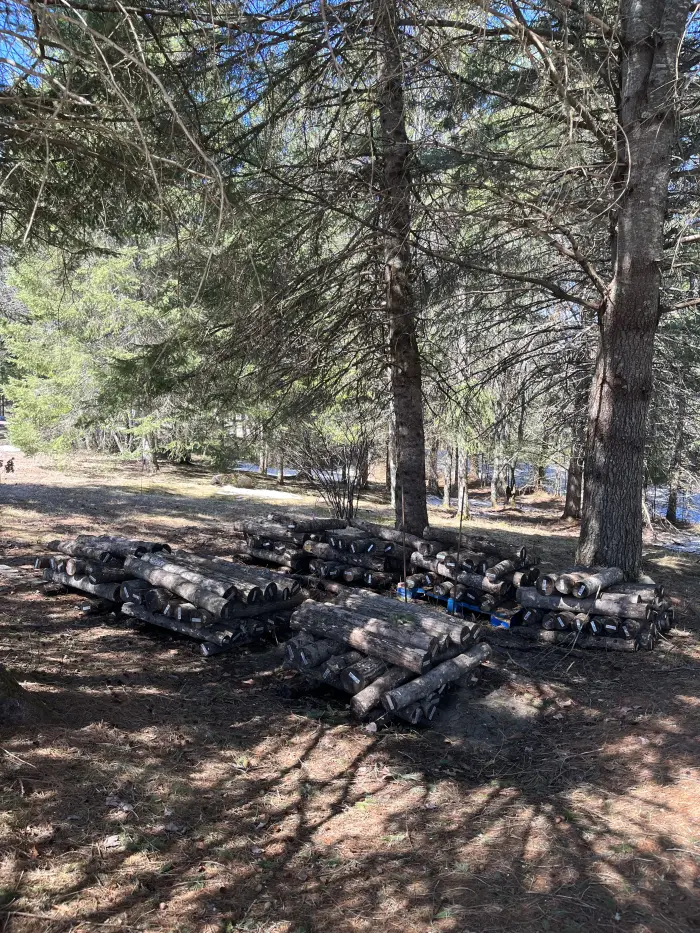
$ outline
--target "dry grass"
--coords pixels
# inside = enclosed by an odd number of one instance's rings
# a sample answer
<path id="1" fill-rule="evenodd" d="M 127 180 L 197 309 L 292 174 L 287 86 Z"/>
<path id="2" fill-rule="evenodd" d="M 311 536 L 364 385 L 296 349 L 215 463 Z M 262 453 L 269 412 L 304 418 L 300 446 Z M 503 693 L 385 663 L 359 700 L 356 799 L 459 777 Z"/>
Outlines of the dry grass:
<path id="1" fill-rule="evenodd" d="M 81 529 L 114 528 L 225 552 L 228 522 L 242 512 L 266 511 L 263 500 L 233 501 L 216 493 L 203 473 L 167 470 L 142 487 L 137 470 L 89 460 L 60 472 L 19 459 L 14 484 L 0 487 L 0 562 L 16 567 L 17 575 L 0 579 L 0 660 L 55 711 L 56 722 L 0 734 L 0 928 L 3 933 L 79 933 L 109 928 L 160 933 L 376 933 L 452 933 L 514 931 L 661 933 L 700 929 L 699 727 L 697 614 L 698 559 L 650 550 L 647 568 L 676 592 L 686 637 L 676 636 L 666 651 L 617 657 L 547 651 L 500 651 L 471 694 L 454 695 L 447 710 L 430 731 L 392 730 L 372 736 L 350 722 L 328 696 L 301 696 L 291 675 L 281 671 L 279 648 L 203 660 L 187 642 L 81 614 L 79 596 L 43 597 L 28 566 L 41 538 Z M 573 553 L 575 530 L 558 520 L 557 504 L 544 500 L 535 512 L 484 515 L 473 524 L 505 538 L 526 540 L 552 562 L 566 562 Z M 366 510 L 389 518 L 378 491 Z"/>

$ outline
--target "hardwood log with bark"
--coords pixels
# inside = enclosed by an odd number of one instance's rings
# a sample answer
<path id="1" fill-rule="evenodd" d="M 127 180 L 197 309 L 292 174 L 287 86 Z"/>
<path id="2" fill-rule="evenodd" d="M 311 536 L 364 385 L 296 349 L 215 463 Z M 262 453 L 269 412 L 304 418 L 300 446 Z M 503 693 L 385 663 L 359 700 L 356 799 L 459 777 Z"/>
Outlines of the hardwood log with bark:
<path id="1" fill-rule="evenodd" d="M 80 590 L 113 602 L 121 602 L 120 591 L 120 584 L 93 584 L 85 577 L 80 578 L 72 577 L 63 572 L 55 571 L 51 571 L 53 582 L 57 583 Z"/>
<path id="2" fill-rule="evenodd" d="M 533 588 L 521 588 L 517 589 L 515 598 L 519 605 L 526 608 L 542 609 L 547 611 L 570 610 L 576 612 L 586 612 L 592 614 L 609 615 L 626 618 L 647 619 L 651 607 L 647 604 L 621 600 L 589 599 L 579 599 L 572 597 L 558 595 L 550 596 L 543 596 Z"/>
<path id="3" fill-rule="evenodd" d="M 342 565 L 350 565 L 362 567 L 371 571 L 382 572 L 385 568 L 385 561 L 383 557 L 377 557 L 363 553 L 355 554 L 345 551 L 337 551 L 328 544 L 308 541 L 304 545 L 303 551 L 325 561 L 332 561 Z"/>
<path id="4" fill-rule="evenodd" d="M 334 530 L 345 529 L 348 523 L 345 519 L 304 515 L 297 515 L 290 513 L 272 512 L 267 515 L 267 520 L 281 525 L 295 532 L 313 533 Z"/>
<path id="5" fill-rule="evenodd" d="M 128 557 L 125 562 L 125 568 L 133 573 L 137 577 L 146 580 L 155 586 L 159 586 L 169 590 L 189 602 L 206 609 L 222 619 L 230 614 L 232 608 L 232 602 L 199 585 L 184 578 L 178 574 L 163 570 L 159 567 L 134 557 Z M 257 601 L 262 602 L 262 592 L 258 589 Z"/>
<path id="6" fill-rule="evenodd" d="M 532 567 L 522 571 L 518 571 L 513 574 L 513 584 L 516 588 L 521 586 L 528 587 L 535 585 L 540 573 L 539 567 Z"/>
<path id="7" fill-rule="evenodd" d="M 253 566 L 216 557 L 205 558 L 178 550 L 172 553 L 173 559 L 181 561 L 195 568 L 201 568 L 205 567 L 225 579 L 230 579 L 233 583 L 242 576 L 254 582 L 265 592 L 267 582 L 272 582 L 280 589 L 288 588 L 291 595 L 295 595 L 300 590 L 300 584 L 291 577 L 285 575 L 282 570 Z"/>
<path id="8" fill-rule="evenodd" d="M 357 519 L 352 519 L 350 523 L 353 527 L 357 528 L 364 532 L 371 538 L 376 538 L 399 545 L 405 544 L 409 547 L 416 548 L 425 543 L 423 539 L 414 534 L 405 533 L 400 529 L 393 528 L 369 521 Z"/>
<path id="9" fill-rule="evenodd" d="M 209 628 L 202 628 L 158 614 L 149 611 L 139 604 L 128 602 L 122 605 L 121 610 L 123 614 L 149 624 L 188 636 L 194 639 L 207 642 L 221 646 L 228 646 L 231 641 L 231 632 L 224 630 L 216 630 Z"/>
<path id="10" fill-rule="evenodd" d="M 332 656 L 325 661 L 321 668 L 321 673 L 322 679 L 327 680 L 336 679 L 340 684 L 340 674 L 348 667 L 359 662 L 363 659 L 363 655 L 355 649 L 338 654 Z"/>
<path id="11" fill-rule="evenodd" d="M 557 577 L 554 582 L 554 587 L 557 592 L 563 595 L 571 595 L 574 591 L 575 586 L 585 578 L 586 574 L 586 570 L 572 570 Z"/>
<path id="12" fill-rule="evenodd" d="M 342 652 L 342 643 L 329 639 L 321 638 L 309 643 L 304 644 L 295 649 L 294 655 L 292 659 L 297 665 L 303 668 L 314 668 L 322 664 L 332 656 L 336 656 Z"/>
<path id="13" fill-rule="evenodd" d="M 637 596 L 640 602 L 651 602 L 657 598 L 663 598 L 664 592 L 664 587 L 660 584 L 624 583 L 618 583 L 607 588 L 605 592 L 606 597 L 613 595 L 621 594 L 633 596 Z"/>
<path id="14" fill-rule="evenodd" d="M 498 582 L 509 575 L 512 581 L 512 576 L 517 569 L 516 563 L 511 560 L 503 560 L 498 563 L 487 570 L 485 574 L 486 578 L 493 583 Z"/>
<path id="15" fill-rule="evenodd" d="M 344 669 L 340 674 L 340 681 L 343 689 L 354 696 L 387 671 L 387 663 L 381 659 L 372 657 L 366 657 Z"/>
<path id="16" fill-rule="evenodd" d="M 64 539 L 50 543 L 47 549 L 59 551 L 70 556 L 89 559 L 99 561 L 107 561 L 111 555 L 109 551 L 101 545 L 92 546 L 85 543 L 81 543 L 75 538 L 71 539 Z"/>
<path id="17" fill-rule="evenodd" d="M 240 598 L 244 603 L 257 602 L 263 598 L 263 594 L 259 587 L 249 584 L 242 583 L 240 589 L 233 582 L 225 581 L 211 575 L 207 575 L 191 569 L 183 563 L 173 561 L 171 557 L 165 558 L 158 554 L 147 554 L 142 555 L 141 560 L 166 573 L 174 574 L 225 599 L 231 599 Z"/>
<path id="18" fill-rule="evenodd" d="M 342 572 L 342 578 L 346 583 L 350 583 L 364 581 L 365 569 L 361 567 L 357 567 L 345 566 Z"/>
<path id="19" fill-rule="evenodd" d="M 586 598 L 592 598 L 607 587 L 624 581 L 624 574 L 621 569 L 614 567 L 610 567 L 589 575 L 584 575 L 574 588 L 574 592 L 577 597 L 581 599 Z"/>
<path id="20" fill-rule="evenodd" d="M 513 560 L 522 563 L 527 559 L 527 550 L 525 546 L 514 546 L 501 544 L 493 540 L 475 535 L 462 535 L 461 544 L 464 550 L 479 552 Z M 460 540 L 459 532 L 454 529 L 435 526 L 427 526 L 424 530 L 423 537 L 428 540 L 436 540 L 448 545 L 453 549 L 458 547 Z"/>
<path id="21" fill-rule="evenodd" d="M 388 692 L 382 697 L 382 702 L 386 710 L 391 712 L 403 708 L 424 698 L 446 684 L 457 680 L 466 673 L 472 670 L 491 656 L 491 647 L 485 642 L 481 642 L 467 652 L 440 664 L 414 680 Z"/>
<path id="22" fill-rule="evenodd" d="M 364 630 L 357 622 L 357 617 L 352 613 L 329 604 L 320 604 L 308 599 L 293 615 L 291 621 L 292 628 L 308 631 L 320 636 L 343 642 L 372 657 L 377 657 L 420 674 L 430 666 L 430 656 L 428 652 L 404 646 L 398 642 L 385 636 L 374 635 Z"/>
<path id="23" fill-rule="evenodd" d="M 306 632 L 301 632 L 295 636 L 294 636 L 287 641 L 284 645 L 287 662 L 293 662 L 299 649 L 305 645 L 309 645 L 315 642 L 316 640 L 313 635 Z"/>
<path id="24" fill-rule="evenodd" d="M 153 586 L 147 581 L 137 578 L 124 581 L 120 587 L 120 597 L 123 602 L 136 602 L 141 603 L 146 593 Z"/>
<path id="25" fill-rule="evenodd" d="M 129 580 L 129 573 L 122 568 L 111 567 L 107 564 L 101 564 L 96 562 L 88 561 L 86 569 L 89 581 L 96 584 L 119 583 Z"/>
<path id="26" fill-rule="evenodd" d="M 456 575 L 456 581 L 461 584 L 471 588 L 475 588 L 483 592 L 501 599 L 507 598 L 513 592 L 513 585 L 510 579 L 502 579 L 497 582 L 493 582 L 487 577 L 482 577 L 476 574 L 462 572 Z"/>
<path id="27" fill-rule="evenodd" d="M 550 573 L 548 574 L 540 574 L 535 584 L 536 591 L 544 596 L 550 596 L 556 592 L 556 584 L 558 577 L 558 575 Z"/>
<path id="28" fill-rule="evenodd" d="M 91 547 L 100 547 L 112 554 L 125 558 L 129 556 L 141 556 L 142 554 L 163 551 L 170 552 L 169 544 L 138 540 L 116 535 L 78 535 L 75 540 L 80 544 L 85 544 Z"/>
<path id="29" fill-rule="evenodd" d="M 158 587 L 153 587 L 145 592 L 140 602 L 148 611 L 163 614 L 172 597 L 171 591 Z"/>
<path id="30" fill-rule="evenodd" d="M 443 613 L 417 603 L 407 602 L 360 591 L 352 591 L 335 599 L 333 604 L 365 616 L 377 617 L 396 624 L 412 627 L 438 639 L 439 648 L 443 647 L 448 639 L 454 644 L 461 645 L 470 639 L 472 630 L 470 624 L 453 619 Z"/>
<path id="31" fill-rule="evenodd" d="M 386 693 L 410 680 L 414 675 L 403 668 L 394 666 L 389 669 L 360 692 L 355 694 L 350 701 L 351 712 L 358 718 L 363 719 L 374 709 L 380 706 L 383 697 Z"/>
<path id="32" fill-rule="evenodd" d="M 364 582 L 366 586 L 378 589 L 385 589 L 391 585 L 393 581 L 392 575 L 389 573 L 377 572 L 369 570 L 364 573 Z"/>

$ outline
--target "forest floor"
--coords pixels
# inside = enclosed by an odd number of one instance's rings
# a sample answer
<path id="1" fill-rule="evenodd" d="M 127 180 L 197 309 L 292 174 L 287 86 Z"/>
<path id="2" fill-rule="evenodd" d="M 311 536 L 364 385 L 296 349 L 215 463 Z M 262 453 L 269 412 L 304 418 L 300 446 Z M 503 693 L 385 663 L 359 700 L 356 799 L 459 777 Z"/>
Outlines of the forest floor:
<path id="1" fill-rule="evenodd" d="M 90 457 L 58 467 L 16 455 L 15 471 L 0 484 L 0 662 L 51 709 L 45 719 L 13 731 L 0 722 L 0 933 L 83 933 L 110 929 L 180 933 L 517 933 L 521 931 L 651 933 L 700 930 L 700 736 L 698 558 L 647 545 L 644 569 L 667 586 L 677 607 L 678 629 L 657 652 L 613 655 L 575 651 L 497 649 L 478 686 L 454 693 L 431 729 L 393 728 L 373 734 L 352 722 L 330 696 L 302 696 L 293 675 L 282 670 L 280 647 L 204 659 L 188 641 L 130 627 L 125 620 L 83 615 L 80 596 L 44 597 L 31 563 L 45 540 L 80 530 L 159 536 L 178 546 L 225 554 L 232 519 L 279 505 L 274 481 L 258 478 L 249 494 L 222 495 L 203 469 L 169 467 L 147 478 L 134 466 Z M 528 498 L 524 510 L 477 511 L 468 526 L 532 545 L 552 567 L 572 560 L 577 528 L 560 521 L 561 502 L 542 496 Z M 362 514 L 390 517 L 380 487 L 362 503 Z M 315 504 L 304 489 L 288 484 L 285 506 L 304 509 Z M 434 508 L 431 521 L 457 521 Z"/>

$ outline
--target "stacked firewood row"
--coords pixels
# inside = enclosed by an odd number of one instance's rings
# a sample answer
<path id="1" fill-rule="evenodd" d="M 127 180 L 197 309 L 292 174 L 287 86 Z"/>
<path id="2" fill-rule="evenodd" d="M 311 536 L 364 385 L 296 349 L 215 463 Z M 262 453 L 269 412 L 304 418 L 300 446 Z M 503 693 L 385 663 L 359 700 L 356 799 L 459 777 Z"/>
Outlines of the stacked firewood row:
<path id="1" fill-rule="evenodd" d="M 632 651 L 640 649 L 650 650 L 661 635 L 669 631 L 674 623 L 674 611 L 661 586 L 649 580 L 638 583 L 625 583 L 623 573 L 618 567 L 592 569 L 576 568 L 565 573 L 540 575 L 533 586 L 520 585 L 515 595 L 524 622 L 539 624 L 547 636 L 541 640 L 565 643 L 571 642 L 570 633 L 575 634 L 577 645 L 582 646 Z"/>
<path id="2" fill-rule="evenodd" d="M 410 559 L 411 573 L 404 582 L 409 591 L 418 589 L 442 597 L 448 597 L 476 612 L 491 614 L 496 608 L 511 603 L 518 586 L 529 585 L 537 579 L 539 573 L 525 547 L 510 548 L 481 536 L 468 535 L 446 528 L 425 527 L 423 539 L 417 539 Z"/>
<path id="3" fill-rule="evenodd" d="M 308 599 L 292 614 L 291 627 L 299 633 L 286 643 L 287 663 L 311 681 L 327 685 L 350 696 L 350 710 L 360 719 L 384 720 L 398 718 L 414 724 L 431 722 L 435 715 L 442 695 L 446 689 L 489 657 L 492 650 L 487 643 L 477 643 L 479 627 L 476 623 L 449 618 L 439 612 L 414 603 L 404 603 L 360 588 L 326 604 Z"/>
<path id="4" fill-rule="evenodd" d="M 248 643 L 287 625 L 293 608 L 303 599 L 300 583 L 288 576 L 262 567 L 251 567 L 214 557 L 203 557 L 179 550 L 173 551 L 168 544 L 136 540 L 114 535 L 95 536 L 79 535 L 73 538 L 52 542 L 47 548 L 61 555 L 38 558 L 34 565 L 43 571 L 45 581 L 79 590 L 120 607 L 121 612 L 137 620 L 185 635 L 202 642 L 205 654 Z"/>
<path id="5" fill-rule="evenodd" d="M 347 520 L 273 512 L 264 519 L 250 519 L 233 522 L 235 537 L 231 544 L 231 551 L 240 559 L 273 564 L 286 572 L 295 574 L 308 585 L 328 589 L 329 581 L 381 590 L 387 588 L 400 579 L 408 553 L 402 542 L 402 533 L 384 526 L 358 520 Z"/>

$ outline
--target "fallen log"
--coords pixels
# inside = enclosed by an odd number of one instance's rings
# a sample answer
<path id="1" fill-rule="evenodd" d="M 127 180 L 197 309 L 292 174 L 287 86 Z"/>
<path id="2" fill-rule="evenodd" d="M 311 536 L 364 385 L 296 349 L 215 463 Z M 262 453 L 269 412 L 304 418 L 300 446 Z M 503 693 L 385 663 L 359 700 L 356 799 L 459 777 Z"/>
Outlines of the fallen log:
<path id="1" fill-rule="evenodd" d="M 109 551 L 102 546 L 92 546 L 84 543 L 80 543 L 75 539 L 65 539 L 53 542 L 47 546 L 49 550 L 55 550 L 74 557 L 85 558 L 102 562 L 108 560 L 111 555 Z"/>
<path id="2" fill-rule="evenodd" d="M 308 600 L 292 615 L 291 628 L 309 631 L 321 637 L 343 642 L 372 657 L 376 657 L 420 674 L 430 666 L 431 657 L 428 652 L 406 646 L 384 635 L 376 635 L 366 631 L 353 613 L 329 604 L 316 603 L 312 600 Z"/>
<path id="3" fill-rule="evenodd" d="M 235 584 L 242 577 L 253 582 L 263 590 L 264 599 L 269 600 L 274 598 L 274 589 L 268 589 L 269 583 L 273 583 L 275 587 L 281 588 L 288 587 L 291 596 L 298 591 L 300 587 L 291 577 L 286 577 L 279 571 L 263 567 L 251 566 L 226 560 L 218 557 L 206 558 L 178 550 L 171 553 L 172 559 L 195 569 L 199 568 L 202 573 L 210 573 L 214 576 Z"/>
<path id="4" fill-rule="evenodd" d="M 151 542 L 114 535 L 78 535 L 75 540 L 79 543 L 83 542 L 92 547 L 102 547 L 112 555 L 118 555 L 125 558 L 129 556 L 141 556 L 142 554 L 163 551 L 170 552 L 170 546 L 166 543 Z"/>
<path id="5" fill-rule="evenodd" d="M 390 667 L 387 671 L 358 693 L 353 696 L 350 702 L 351 710 L 355 716 L 361 719 L 367 716 L 370 712 L 381 704 L 382 696 L 391 690 L 407 682 L 413 676 L 411 672 L 399 667 Z"/>
<path id="6" fill-rule="evenodd" d="M 297 515 L 285 513 L 273 512 L 267 515 L 268 521 L 279 524 L 297 532 L 312 533 L 330 530 L 344 529 L 348 526 L 345 519 L 329 517 L 321 517 L 305 515 Z"/>
<path id="7" fill-rule="evenodd" d="M 221 631 L 208 628 L 199 628 L 187 623 L 148 611 L 142 606 L 135 603 L 127 602 L 122 605 L 121 610 L 123 614 L 149 624 L 191 637 L 191 638 L 220 646 L 228 646 L 231 641 L 231 633 L 225 630 Z"/>
<path id="8" fill-rule="evenodd" d="M 521 586 L 526 587 L 533 586 L 536 582 L 541 571 L 536 567 L 532 567 L 525 570 L 516 572 L 513 576 L 513 584 L 516 588 Z"/>
<path id="9" fill-rule="evenodd" d="M 364 581 L 364 576 L 366 572 L 363 567 L 356 567 L 346 566 L 342 572 L 342 578 L 346 583 L 350 583 Z"/>
<path id="10" fill-rule="evenodd" d="M 91 584 L 88 579 L 84 577 L 78 579 L 69 575 L 64 572 L 50 570 L 52 582 L 77 589 L 114 602 L 121 602 L 119 584 Z"/>
<path id="11" fill-rule="evenodd" d="M 577 583 L 574 589 L 574 594 L 580 599 L 594 597 L 608 586 L 624 581 L 624 573 L 620 568 L 610 567 L 596 573 L 587 575 Z"/>
<path id="12" fill-rule="evenodd" d="M 481 642 L 467 652 L 443 663 L 415 679 L 386 693 L 382 698 L 382 704 L 387 711 L 392 712 L 417 702 L 445 685 L 458 679 L 491 656 L 491 647 L 485 642 Z"/>

